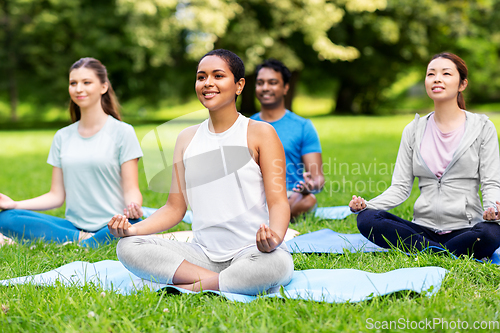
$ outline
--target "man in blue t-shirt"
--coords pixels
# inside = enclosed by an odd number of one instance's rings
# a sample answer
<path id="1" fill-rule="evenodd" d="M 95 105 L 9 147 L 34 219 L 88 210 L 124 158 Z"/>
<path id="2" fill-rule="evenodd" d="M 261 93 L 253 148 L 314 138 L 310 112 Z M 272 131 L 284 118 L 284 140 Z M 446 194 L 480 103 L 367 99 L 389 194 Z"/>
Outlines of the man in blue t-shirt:
<path id="1" fill-rule="evenodd" d="M 324 183 L 322 164 L 321 148 L 318 135 L 311 121 L 295 114 L 285 108 L 285 96 L 288 91 L 291 74 L 288 68 L 278 60 L 270 59 L 256 67 L 256 95 L 261 104 L 261 111 L 250 117 L 253 119 L 270 123 L 275 129 L 284 147 L 286 159 L 286 173 L 287 190 L 291 211 L 292 218 L 308 211 L 313 208 L 317 201 L 313 193 L 320 191 Z"/>

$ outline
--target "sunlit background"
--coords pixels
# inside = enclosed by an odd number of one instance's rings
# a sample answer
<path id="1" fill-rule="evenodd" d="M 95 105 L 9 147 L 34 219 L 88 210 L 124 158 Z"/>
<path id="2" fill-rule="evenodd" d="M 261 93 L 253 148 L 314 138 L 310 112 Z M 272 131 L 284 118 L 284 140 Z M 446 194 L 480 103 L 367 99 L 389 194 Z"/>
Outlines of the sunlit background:
<path id="1" fill-rule="evenodd" d="M 255 66 L 266 58 L 272 57 L 281 60 L 293 70 L 289 106 L 293 111 L 305 116 L 332 114 L 390 114 L 429 110 L 432 106 L 423 89 L 423 78 L 426 65 L 432 55 L 444 51 L 455 52 L 467 61 L 470 72 L 470 84 L 465 95 L 470 109 L 487 112 L 500 110 L 500 3 L 496 0 L 449 1 L 423 0 L 179 0 L 2 0 L 0 10 L 0 123 L 39 123 L 55 121 L 69 121 L 67 87 L 68 69 L 78 58 L 90 56 L 97 58 L 108 68 L 110 79 L 122 103 L 125 120 L 132 123 L 167 120 L 200 108 L 193 89 L 197 61 L 203 54 L 215 48 L 226 48 L 235 52 L 244 60 L 247 70 L 247 87 L 239 104 L 240 110 L 247 115 L 258 111 L 253 89 Z"/>

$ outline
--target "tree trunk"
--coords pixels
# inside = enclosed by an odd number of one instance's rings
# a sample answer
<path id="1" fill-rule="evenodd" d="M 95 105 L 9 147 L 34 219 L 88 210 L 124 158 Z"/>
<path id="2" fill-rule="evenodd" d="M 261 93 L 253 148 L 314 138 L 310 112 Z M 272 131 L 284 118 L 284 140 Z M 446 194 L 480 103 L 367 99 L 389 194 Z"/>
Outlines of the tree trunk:
<path id="1" fill-rule="evenodd" d="M 296 87 L 299 80 L 300 72 L 296 71 L 293 72 L 289 82 L 289 89 L 287 94 L 285 97 L 285 108 L 292 111 L 292 104 L 296 91 Z"/>
<path id="2" fill-rule="evenodd" d="M 347 81 L 342 81 L 336 95 L 337 98 L 334 111 L 332 110 L 331 114 L 350 114 L 354 112 L 354 101 L 355 95 L 353 87 L 346 82 Z"/>
<path id="3" fill-rule="evenodd" d="M 247 116 L 251 116 L 253 114 L 257 112 L 255 104 L 255 86 L 256 78 L 255 73 L 246 77 L 245 78 L 245 86 L 241 95 L 237 98 L 241 98 L 240 111 L 243 115 Z"/>
<path id="4" fill-rule="evenodd" d="M 7 62 L 6 66 L 7 70 L 9 98 L 11 111 L 11 121 L 18 121 L 17 111 L 18 97 L 17 81 L 16 76 L 17 61 L 14 45 L 14 40 L 12 28 L 12 21 L 10 13 L 10 9 L 8 5 L 8 1 L 4 0 L 2 3 L 2 7 L 5 17 L 3 18 L 5 35 L 5 48 L 7 55 Z"/>
<path id="5" fill-rule="evenodd" d="M 18 96 L 17 85 L 16 75 L 15 71 L 15 67 L 12 67 L 8 69 L 9 73 L 9 96 L 11 112 L 11 120 L 15 122 L 16 121 L 18 120 L 17 111 Z M 15 57 L 12 57 L 9 55 L 11 65 L 13 63 L 12 58 L 13 58 L 15 62 Z"/>

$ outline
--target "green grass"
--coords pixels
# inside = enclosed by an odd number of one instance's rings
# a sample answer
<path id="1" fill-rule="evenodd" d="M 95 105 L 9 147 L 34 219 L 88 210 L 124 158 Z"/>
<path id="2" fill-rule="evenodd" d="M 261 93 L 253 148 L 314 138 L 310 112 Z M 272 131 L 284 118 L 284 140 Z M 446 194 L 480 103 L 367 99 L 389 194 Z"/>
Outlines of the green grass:
<path id="1" fill-rule="evenodd" d="M 181 103 L 177 101 L 167 100 L 161 101 L 158 106 L 148 105 L 146 101 L 140 99 L 128 101 L 122 105 L 121 113 L 124 118 L 137 123 L 150 122 L 158 122 L 176 118 L 183 115 L 188 111 L 196 111 L 204 108 L 195 96 L 193 99 Z M 70 122 L 70 117 L 66 105 L 55 105 L 39 107 L 30 102 L 19 102 L 17 113 L 20 122 L 28 123 L 31 126 L 35 126 L 39 122 L 50 123 L 59 122 Z M 334 102 L 331 97 L 312 97 L 301 94 L 294 97 L 292 109 L 298 114 L 305 117 L 319 116 L 329 114 L 333 108 Z M 0 99 L 0 126 L 7 129 L 10 118 L 10 105 L 5 101 Z M 24 124 L 16 124 L 17 128 Z"/>
<path id="2" fill-rule="evenodd" d="M 368 323 L 379 321 L 422 321 L 440 318 L 449 322 L 468 321 L 470 331 L 475 320 L 500 321 L 500 273 L 498 265 L 481 264 L 467 258 L 455 260 L 446 255 L 420 254 L 414 257 L 409 257 L 396 251 L 386 253 L 348 253 L 341 255 L 294 255 L 295 270 L 349 268 L 360 269 L 372 272 L 383 272 L 404 267 L 440 266 L 450 270 L 440 290 L 432 297 L 409 292 L 402 292 L 357 303 L 330 304 L 296 300 L 260 299 L 248 304 L 237 303 L 209 295 L 167 295 L 146 290 L 127 296 L 105 291 L 94 285 L 82 287 L 38 287 L 27 285 L 0 288 L 0 302 L 5 310 L 0 312 L 1 332 L 148 332 L 155 331 L 178 332 L 212 332 L 217 331 L 240 332 L 370 332 Z M 312 119 L 321 137 L 326 171 L 326 187 L 318 196 L 319 206 L 346 205 L 353 194 L 359 194 L 368 199 L 377 195 L 390 184 L 391 176 L 390 166 L 395 160 L 402 129 L 414 116 L 374 117 L 337 117 L 325 116 Z M 50 188 L 51 167 L 45 163 L 55 130 L 0 132 L 0 191 L 18 200 L 42 194 Z M 73 244 L 65 246 L 40 241 L 33 244 L 20 244 L 0 248 L 0 279 L 41 273 L 76 260 L 94 262 L 106 259 L 116 260 L 115 243 L 96 250 L 80 248 Z M 355 218 L 351 216 L 341 221 L 325 221 L 308 216 L 291 226 L 303 233 L 327 228 L 346 233 L 357 233 Z M 140 167 L 140 184 L 146 206 L 158 207 L 166 201 L 166 195 L 148 192 L 142 161 Z M 415 186 L 411 197 L 392 212 L 409 219 L 418 190 Z M 156 125 L 136 126 L 139 140 Z M 467 331 L 436 326 L 434 332 Z M 63 208 L 48 213 L 63 217 Z M 182 223 L 175 230 L 188 230 L 189 225 Z M 500 125 L 500 115 L 491 117 L 496 125 Z M 400 327 L 394 331 L 408 331 Z"/>

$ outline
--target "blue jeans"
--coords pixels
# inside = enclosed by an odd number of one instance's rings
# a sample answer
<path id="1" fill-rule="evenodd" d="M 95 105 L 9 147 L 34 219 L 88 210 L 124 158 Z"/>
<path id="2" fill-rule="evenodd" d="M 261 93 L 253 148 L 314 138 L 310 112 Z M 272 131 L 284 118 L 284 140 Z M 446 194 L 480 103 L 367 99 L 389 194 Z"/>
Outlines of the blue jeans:
<path id="1" fill-rule="evenodd" d="M 359 213 L 357 219 L 358 230 L 368 239 L 377 245 L 385 248 L 389 248 L 395 246 L 399 248 L 403 247 L 403 250 L 412 249 L 422 250 L 429 246 L 444 248 L 458 256 L 464 254 L 472 255 L 478 259 L 491 256 L 496 249 L 500 246 L 500 225 L 495 222 L 484 222 L 478 223 L 470 228 L 458 229 L 446 234 L 439 235 L 430 229 L 406 220 L 385 211 L 367 209 Z"/>
<path id="2" fill-rule="evenodd" d="M 20 239 L 31 240 L 43 239 L 46 241 L 62 242 L 71 241 L 78 241 L 79 231 L 86 231 L 76 227 L 69 221 L 61 218 L 27 210 L 12 209 L 6 210 L 0 212 L 0 233 L 4 234 L 8 236 Z M 99 230 L 95 231 L 94 236 L 79 243 L 85 247 L 97 248 L 100 244 L 107 244 L 116 239 L 109 231 L 107 225 Z M 136 220 L 129 220 L 132 224 L 141 221 L 141 218 Z"/>

